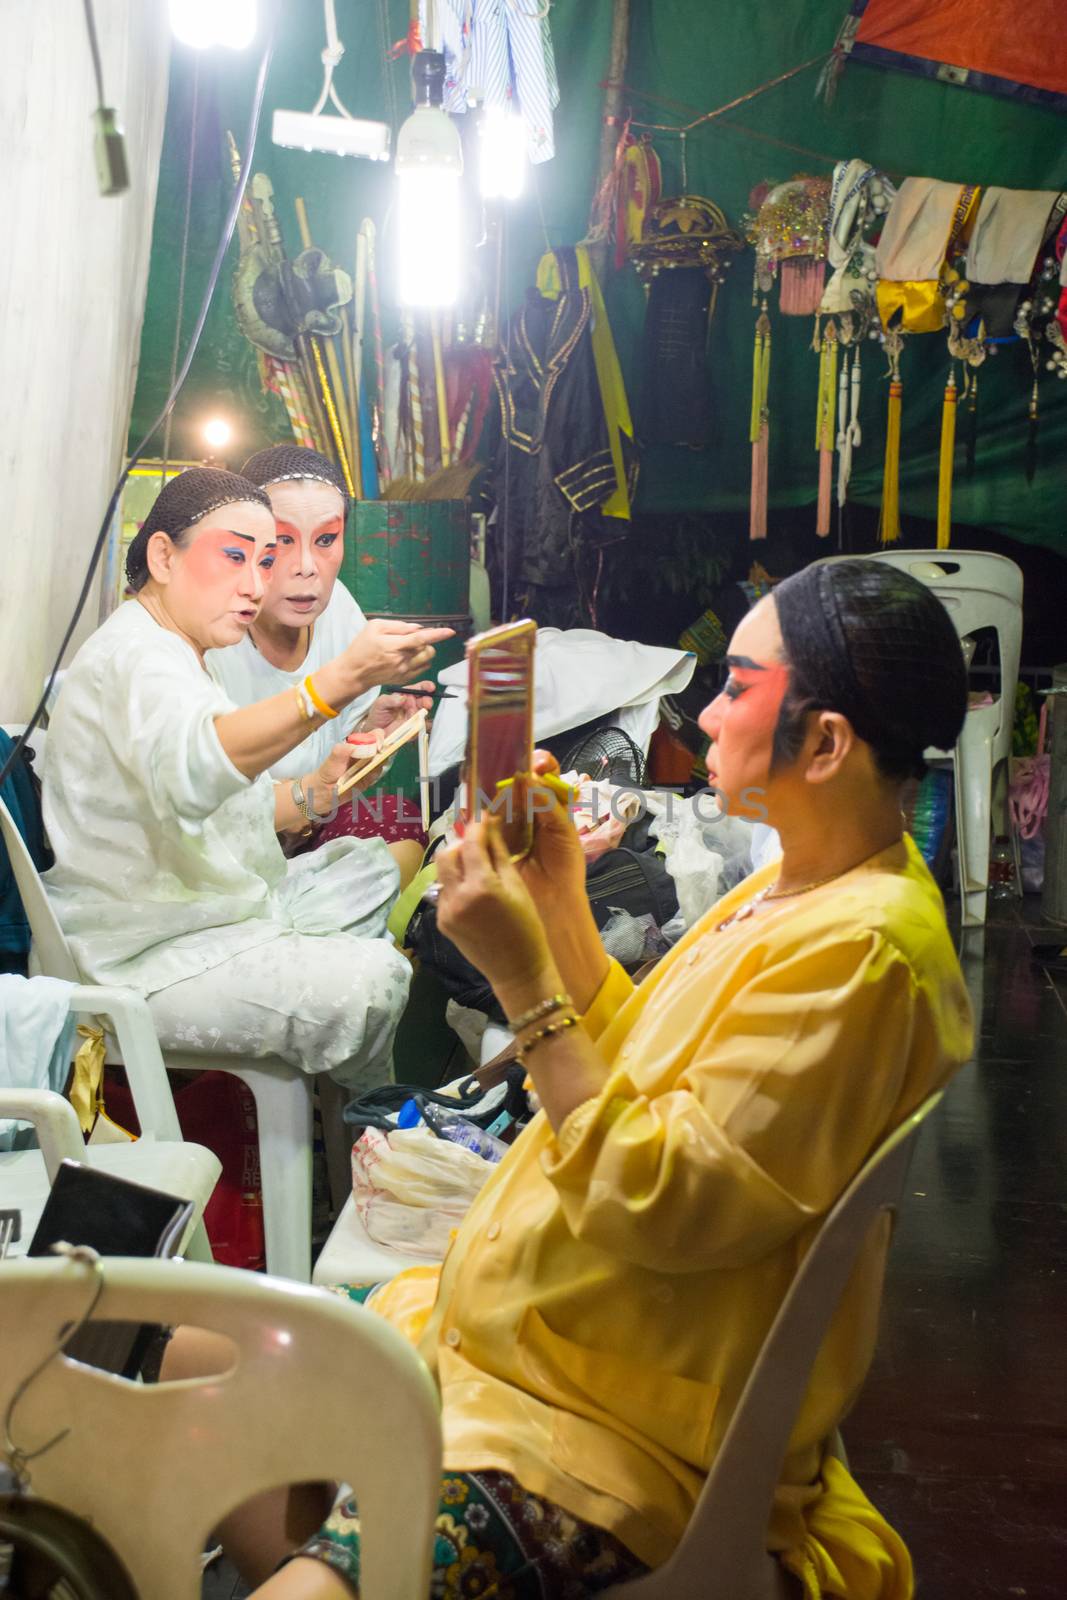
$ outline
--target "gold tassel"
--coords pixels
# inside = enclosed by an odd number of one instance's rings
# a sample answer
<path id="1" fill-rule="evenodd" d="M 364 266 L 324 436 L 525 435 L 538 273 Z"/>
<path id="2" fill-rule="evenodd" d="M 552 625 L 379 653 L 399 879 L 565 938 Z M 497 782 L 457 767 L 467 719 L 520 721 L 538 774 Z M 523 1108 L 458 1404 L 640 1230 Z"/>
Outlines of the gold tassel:
<path id="1" fill-rule="evenodd" d="M 899 487 L 900 453 L 903 387 L 900 375 L 900 359 L 903 346 L 903 334 L 895 329 L 886 334 L 885 347 L 889 363 L 890 382 L 887 415 L 887 427 L 882 500 L 879 533 L 881 544 L 900 542 Z"/>
<path id="2" fill-rule="evenodd" d="M 819 348 L 819 374 L 815 447 L 819 454 L 819 480 L 816 531 L 818 537 L 827 537 L 831 530 L 832 461 L 836 437 L 836 421 L 838 346 L 835 323 L 831 320 L 826 325 Z"/>
<path id="3" fill-rule="evenodd" d="M 765 300 L 756 324 L 753 361 L 752 403 L 750 421 L 750 442 L 752 446 L 752 463 L 750 517 L 750 540 L 767 538 L 769 427 L 768 397 L 771 350 L 771 326 Z"/>
<path id="4" fill-rule="evenodd" d="M 957 407 L 957 390 L 952 366 L 944 393 L 940 453 L 937 518 L 937 549 L 947 549 L 950 543 L 951 529 L 951 514 Z"/>

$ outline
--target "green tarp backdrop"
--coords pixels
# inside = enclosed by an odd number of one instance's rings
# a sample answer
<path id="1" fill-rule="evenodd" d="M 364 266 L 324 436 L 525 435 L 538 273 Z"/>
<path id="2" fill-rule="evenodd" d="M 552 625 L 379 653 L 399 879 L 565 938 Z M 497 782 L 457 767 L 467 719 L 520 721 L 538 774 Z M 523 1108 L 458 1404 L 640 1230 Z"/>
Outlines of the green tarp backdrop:
<path id="1" fill-rule="evenodd" d="M 715 199 L 736 227 L 756 182 L 830 172 L 837 158 L 863 157 L 898 179 L 908 174 L 1015 187 L 1059 187 L 1067 182 L 1067 120 L 1053 112 L 914 77 L 849 65 L 830 108 L 815 99 L 817 65 L 698 130 L 685 141 L 689 191 Z M 224 141 L 228 127 L 243 142 L 256 64 L 255 53 L 197 55 L 175 46 L 143 342 L 131 432 L 138 439 L 166 397 L 173 359 L 194 98 L 196 146 L 180 346 L 184 350 L 233 184 Z M 728 0 L 633 0 L 625 110 L 646 123 L 681 123 L 736 98 L 833 46 L 845 0 L 787 0 L 744 6 Z M 284 0 L 255 165 L 274 181 L 278 214 L 292 253 L 300 249 L 292 200 L 306 198 L 314 240 L 351 273 L 360 218 L 373 216 L 382 240 L 382 291 L 389 327 L 388 243 L 392 176 L 388 166 L 279 149 L 269 141 L 273 108 L 311 109 L 322 81 L 323 14 L 320 0 Z M 977 468 L 972 478 L 957 469 L 953 519 L 1029 542 L 1067 548 L 1067 384 L 1042 371 L 1040 469 L 1028 486 L 1023 467 L 1031 366 L 1024 345 L 1000 350 L 981 370 Z M 516 304 L 546 244 L 576 243 L 585 231 L 595 178 L 612 15 L 612 0 L 556 0 L 550 12 L 562 93 L 555 160 L 538 168 L 507 226 L 505 300 Z M 730 270 L 708 341 L 708 372 L 717 423 L 709 450 L 656 449 L 644 457 L 637 509 L 652 512 L 739 511 L 747 504 L 752 334 L 751 251 Z M 208 415 L 224 410 L 240 428 L 235 457 L 289 433 L 281 406 L 260 392 L 254 356 L 234 324 L 229 292 L 235 246 L 171 430 L 172 457 L 203 455 L 199 428 Z M 813 523 L 817 470 L 814 436 L 817 371 L 810 320 L 775 316 L 771 385 L 770 501 Z M 347 51 L 334 79 L 352 114 L 386 119 L 405 115 L 410 103 L 407 60 L 384 66 L 382 46 L 404 36 L 408 0 L 337 0 L 338 25 Z M 906 347 L 901 499 L 904 512 L 935 516 L 941 400 L 948 365 L 944 334 L 912 337 Z M 855 463 L 849 496 L 871 506 L 880 498 L 885 425 L 884 358 L 873 343 L 864 351 L 863 439 Z M 605 293 L 633 404 L 645 297 L 630 268 L 609 276 Z M 680 140 L 656 133 L 667 194 L 681 189 Z"/>

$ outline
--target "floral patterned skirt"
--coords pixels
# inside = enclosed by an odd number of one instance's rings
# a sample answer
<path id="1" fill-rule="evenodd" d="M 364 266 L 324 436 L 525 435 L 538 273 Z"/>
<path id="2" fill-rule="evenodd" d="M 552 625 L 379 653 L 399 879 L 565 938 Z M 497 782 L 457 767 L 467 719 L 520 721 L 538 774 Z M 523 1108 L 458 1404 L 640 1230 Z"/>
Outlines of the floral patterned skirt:
<path id="1" fill-rule="evenodd" d="M 581 1600 L 612 1585 L 634 1579 L 648 1569 L 610 1534 L 579 1520 L 552 1503 L 527 1492 L 506 1473 L 487 1471 L 475 1473 L 459 1472 L 442 1476 L 430 1600 Z M 348 1582 L 358 1597 L 360 1572 L 360 1523 L 355 1502 L 340 1501 L 320 1532 L 296 1554 L 324 1562 Z"/>

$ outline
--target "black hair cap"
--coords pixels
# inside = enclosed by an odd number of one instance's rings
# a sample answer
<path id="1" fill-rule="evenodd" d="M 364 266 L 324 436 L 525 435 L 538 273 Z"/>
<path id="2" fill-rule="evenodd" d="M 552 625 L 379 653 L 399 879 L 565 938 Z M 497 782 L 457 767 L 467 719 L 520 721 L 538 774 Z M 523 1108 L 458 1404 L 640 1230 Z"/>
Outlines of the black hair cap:
<path id="1" fill-rule="evenodd" d="M 792 681 L 790 699 L 801 709 L 832 709 L 847 717 L 857 735 L 871 746 L 882 770 L 894 779 L 923 774 L 925 749 L 952 750 L 962 728 L 967 706 L 967 675 L 961 645 L 949 613 L 931 589 L 910 574 L 883 561 L 858 559 L 816 563 L 780 583 L 773 592 Z"/>
<path id="2" fill-rule="evenodd" d="M 261 504 L 270 509 L 269 498 L 263 490 L 243 476 L 216 468 L 189 468 L 169 481 L 157 497 L 144 523 L 129 545 L 126 560 L 126 575 L 130 587 L 136 591 L 143 587 L 149 576 L 147 549 L 149 540 L 155 532 L 162 531 L 175 540 L 187 529 L 215 510 L 228 504 L 249 502 Z"/>

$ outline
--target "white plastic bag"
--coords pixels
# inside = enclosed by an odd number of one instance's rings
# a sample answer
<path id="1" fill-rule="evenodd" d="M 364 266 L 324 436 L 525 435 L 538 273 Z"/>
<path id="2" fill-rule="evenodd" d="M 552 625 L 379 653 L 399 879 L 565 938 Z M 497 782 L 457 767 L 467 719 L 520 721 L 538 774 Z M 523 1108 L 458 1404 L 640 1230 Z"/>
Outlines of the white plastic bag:
<path id="1" fill-rule="evenodd" d="M 679 900 L 679 915 L 663 930 L 668 937 L 676 938 L 695 923 L 724 894 L 752 871 L 751 857 L 753 824 L 715 810 L 708 794 L 690 799 L 653 794 L 648 798 L 648 810 L 654 815 L 649 834 L 660 841 L 666 865 L 675 883 Z"/>
<path id="2" fill-rule="evenodd" d="M 385 1247 L 420 1256 L 443 1259 L 451 1237 L 493 1169 L 492 1164 L 460 1146 L 439 1139 L 424 1126 L 403 1130 L 365 1129 L 352 1150 L 353 1191 L 358 1213 L 370 1237 Z"/>

